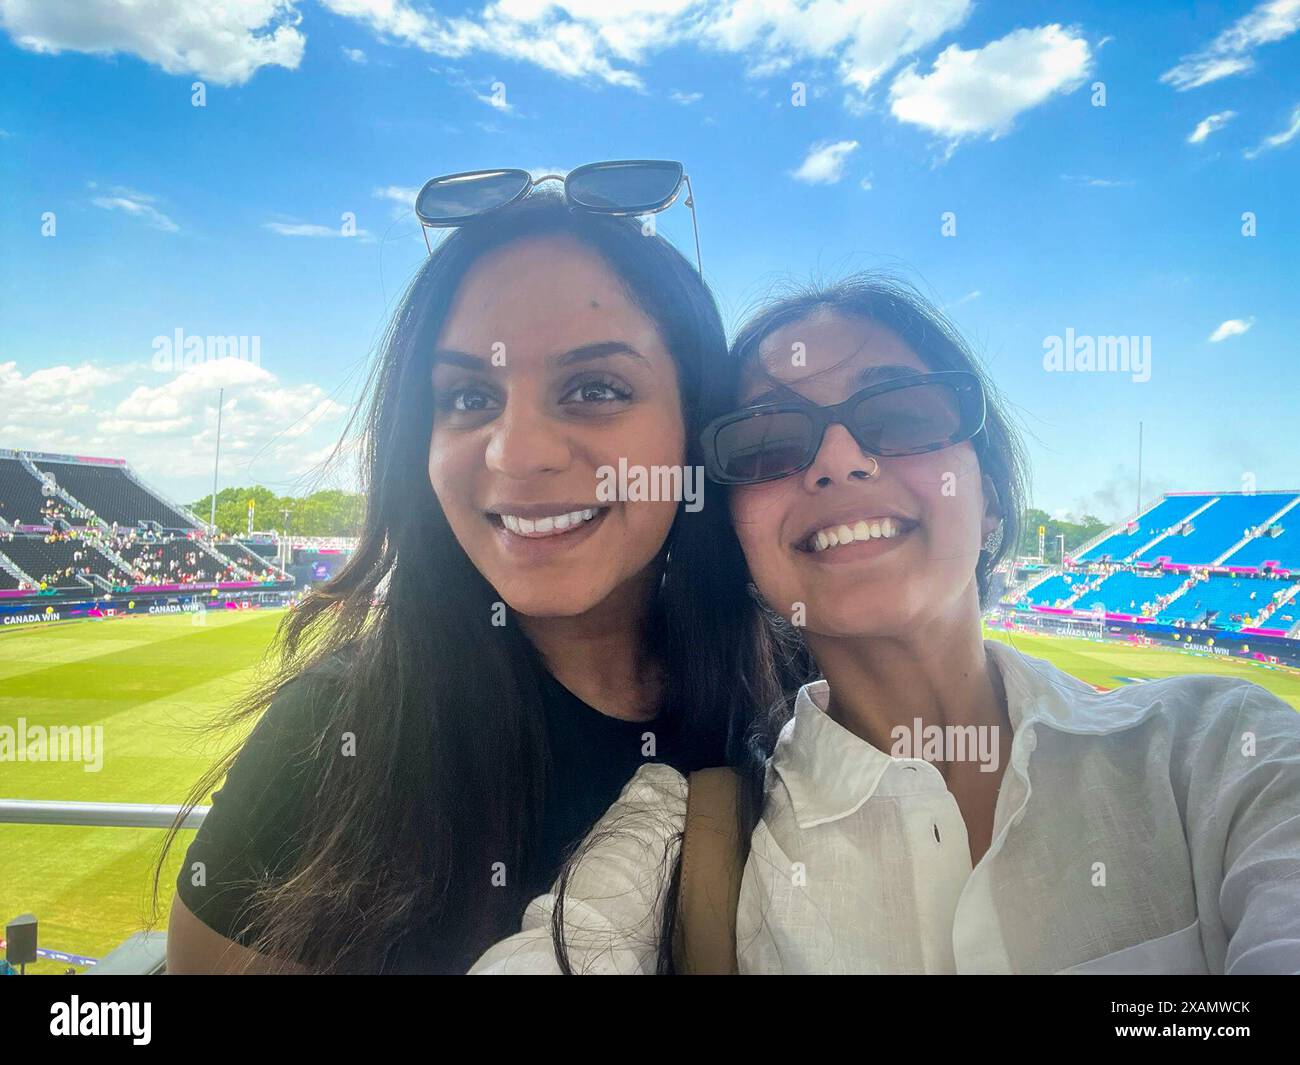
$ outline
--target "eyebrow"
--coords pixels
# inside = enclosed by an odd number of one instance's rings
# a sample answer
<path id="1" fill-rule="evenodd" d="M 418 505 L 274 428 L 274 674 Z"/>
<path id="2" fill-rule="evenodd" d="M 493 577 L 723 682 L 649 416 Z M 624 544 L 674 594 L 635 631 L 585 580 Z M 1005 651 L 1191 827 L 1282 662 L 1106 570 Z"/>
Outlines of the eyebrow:
<path id="1" fill-rule="evenodd" d="M 565 367 L 610 357 L 622 356 L 646 362 L 645 356 L 624 341 L 608 340 L 591 343 L 548 356 L 545 362 L 556 367 Z M 447 364 L 478 371 L 488 365 L 489 360 L 481 356 L 454 349 L 436 349 L 432 356 L 433 365 Z"/>
<path id="2" fill-rule="evenodd" d="M 904 364 L 877 364 L 865 368 L 853 377 L 852 382 L 853 392 L 858 391 L 878 382 L 902 377 L 919 375 L 925 372 Z M 794 391 L 790 383 L 769 379 L 775 382 L 777 387 L 769 389 L 745 401 L 745 407 L 775 403 L 795 398 L 790 394 Z"/>

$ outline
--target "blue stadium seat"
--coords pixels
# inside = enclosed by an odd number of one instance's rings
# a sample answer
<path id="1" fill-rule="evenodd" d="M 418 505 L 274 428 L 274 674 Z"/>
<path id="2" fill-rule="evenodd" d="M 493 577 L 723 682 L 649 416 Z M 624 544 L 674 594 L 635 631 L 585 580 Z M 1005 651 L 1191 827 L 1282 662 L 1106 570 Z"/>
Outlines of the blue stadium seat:
<path id="1" fill-rule="evenodd" d="M 1166 496 L 1137 518 L 1137 531 L 1130 535 L 1126 527 L 1120 526 L 1107 537 L 1076 557 L 1076 561 L 1100 561 L 1108 556 L 1114 561 L 1122 561 L 1137 552 L 1163 531 L 1182 520 L 1213 497 L 1207 494 Z"/>
<path id="2" fill-rule="evenodd" d="M 1276 523 L 1283 531 L 1278 536 L 1260 536 L 1249 541 L 1223 561 L 1225 566 L 1261 566 L 1266 562 L 1275 561 L 1283 569 L 1300 571 L 1300 506 L 1295 506 Z"/>
<path id="3" fill-rule="evenodd" d="M 1208 566 L 1241 539 L 1245 530 L 1264 522 L 1295 497 L 1295 493 L 1257 493 L 1249 494 L 1223 495 L 1192 520 L 1191 533 L 1170 535 L 1138 556 L 1151 561 L 1166 556 L 1173 562 Z"/>
<path id="4" fill-rule="evenodd" d="M 1077 609 L 1088 609 L 1098 602 L 1103 602 L 1108 613 L 1141 614 L 1144 604 L 1154 604 L 1159 597 L 1173 593 L 1187 579 L 1184 574 L 1171 573 L 1148 576 L 1129 571 L 1119 571 L 1107 577 L 1098 588 L 1088 593 L 1075 605 Z"/>

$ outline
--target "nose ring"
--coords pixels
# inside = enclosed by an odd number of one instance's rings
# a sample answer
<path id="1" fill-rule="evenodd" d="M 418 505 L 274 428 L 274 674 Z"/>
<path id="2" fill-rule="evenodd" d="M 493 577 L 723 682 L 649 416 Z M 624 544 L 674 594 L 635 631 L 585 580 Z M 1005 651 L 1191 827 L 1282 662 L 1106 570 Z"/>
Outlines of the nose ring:
<path id="1" fill-rule="evenodd" d="M 869 480 L 877 476 L 879 472 L 879 465 L 877 459 L 873 456 L 867 456 L 868 461 L 871 463 L 871 471 L 867 472 L 864 470 L 854 470 L 851 476 L 859 479 Z"/>

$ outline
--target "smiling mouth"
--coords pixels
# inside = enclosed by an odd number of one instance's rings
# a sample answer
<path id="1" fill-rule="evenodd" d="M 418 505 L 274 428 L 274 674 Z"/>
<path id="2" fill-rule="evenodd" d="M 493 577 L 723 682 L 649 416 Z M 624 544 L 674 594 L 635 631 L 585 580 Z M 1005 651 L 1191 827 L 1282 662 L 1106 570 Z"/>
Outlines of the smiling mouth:
<path id="1" fill-rule="evenodd" d="M 566 535 L 583 528 L 603 515 L 610 508 L 602 506 L 576 509 L 540 517 L 525 517 L 517 514 L 488 512 L 487 516 L 492 523 L 518 537 L 528 539 L 542 539 Z"/>
<path id="2" fill-rule="evenodd" d="M 892 540 L 902 536 L 916 527 L 917 523 L 890 516 L 863 518 L 851 523 L 842 523 L 831 525 L 815 531 L 798 544 L 795 548 L 806 553 L 819 554 L 852 544 L 880 540 Z"/>

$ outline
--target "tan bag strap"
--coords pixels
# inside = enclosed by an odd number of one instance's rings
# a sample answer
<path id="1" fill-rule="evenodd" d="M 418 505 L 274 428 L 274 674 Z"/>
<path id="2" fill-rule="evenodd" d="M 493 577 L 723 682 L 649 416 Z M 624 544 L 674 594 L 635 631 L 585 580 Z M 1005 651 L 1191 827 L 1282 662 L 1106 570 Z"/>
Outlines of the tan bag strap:
<path id="1" fill-rule="evenodd" d="M 737 813 L 738 777 L 733 769 L 722 767 L 697 771 L 689 774 L 686 822 L 682 846 L 677 915 L 673 933 L 674 966 L 679 974 L 737 974 L 736 937 L 736 914 L 745 857 L 739 845 L 739 829 Z"/>

